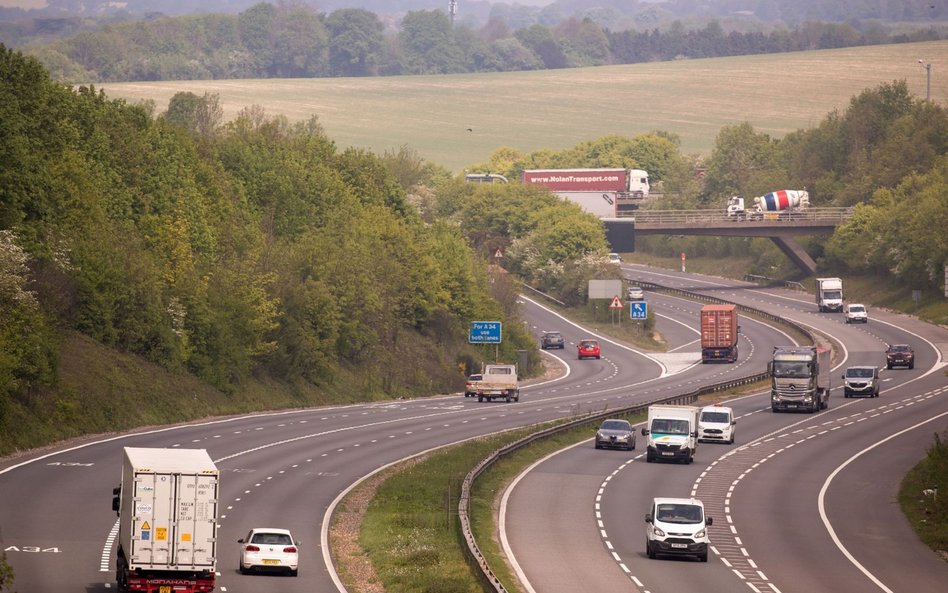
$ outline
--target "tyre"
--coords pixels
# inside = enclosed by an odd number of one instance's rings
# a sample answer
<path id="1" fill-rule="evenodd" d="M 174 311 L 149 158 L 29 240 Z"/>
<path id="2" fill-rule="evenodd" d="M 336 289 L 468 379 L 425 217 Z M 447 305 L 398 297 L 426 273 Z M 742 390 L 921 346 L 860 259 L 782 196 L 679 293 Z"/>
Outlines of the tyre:
<path id="1" fill-rule="evenodd" d="M 636 441 L 633 439 L 629 450 L 635 450 L 636 448 Z"/>
<path id="2" fill-rule="evenodd" d="M 886 365 L 888 370 L 891 370 L 893 367 L 893 365 L 889 363 L 887 363 L 887 365 Z"/>
<path id="3" fill-rule="evenodd" d="M 478 396 L 478 402 L 483 402 L 483 396 L 479 395 Z"/>
<path id="4" fill-rule="evenodd" d="M 298 569 L 296 570 L 292 570 L 289 572 L 289 576 L 293 577 L 297 577 L 299 572 Z"/>
<path id="5" fill-rule="evenodd" d="M 512 397 L 508 395 L 509 396 L 505 396 L 505 401 L 506 403 L 510 403 L 512 401 Z"/>
<path id="6" fill-rule="evenodd" d="M 649 541 L 647 539 L 646 546 L 646 554 L 649 559 L 653 559 L 655 558 L 655 554 L 651 546 Z"/>
<path id="7" fill-rule="evenodd" d="M 702 554 L 698 555 L 698 558 L 700 562 L 707 562 L 708 560 L 708 554 L 709 553 L 705 552 Z"/>
<path id="8" fill-rule="evenodd" d="M 774 413 L 778 413 L 779 411 L 779 410 L 776 406 L 772 406 L 772 412 Z"/>
<path id="9" fill-rule="evenodd" d="M 914 369 L 914 361 L 908 365 L 908 367 L 910 370 Z"/>
<path id="10" fill-rule="evenodd" d="M 597 441 L 595 441 L 595 449 L 597 449 L 597 450 L 602 448 L 600 444 L 597 439 Z"/>
<path id="11" fill-rule="evenodd" d="M 646 457 L 646 462 L 648 463 L 652 463 L 653 461 L 653 456 L 649 454 L 647 454 Z"/>

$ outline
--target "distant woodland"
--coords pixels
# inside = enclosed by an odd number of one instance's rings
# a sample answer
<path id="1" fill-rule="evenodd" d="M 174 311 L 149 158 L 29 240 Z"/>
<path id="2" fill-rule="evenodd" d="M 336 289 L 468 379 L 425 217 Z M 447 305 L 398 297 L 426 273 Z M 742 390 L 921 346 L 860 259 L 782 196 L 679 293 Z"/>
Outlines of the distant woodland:
<path id="1" fill-rule="evenodd" d="M 629 3 L 637 8 L 627 28 L 616 27 L 626 16 L 622 3 L 583 11 L 564 1 L 547 7 L 491 6 L 489 19 L 482 24 L 463 19 L 453 22 L 444 9 L 407 11 L 396 20 L 361 8 L 342 8 L 326 13 L 301 3 L 255 4 L 237 14 L 217 13 L 173 17 L 153 13 L 139 20 L 96 21 L 36 18 L 22 22 L 4 23 L 0 29 L 0 41 L 37 57 L 56 80 L 73 83 L 170 80 L 378 76 L 536 70 L 820 49 L 941 39 L 947 33 L 923 19 L 897 27 L 853 18 L 846 22 L 806 20 L 793 25 L 753 25 L 732 15 L 722 21 L 707 16 L 710 10 L 679 19 L 673 9 L 714 3 L 681 2 L 658 3 Z M 754 3 L 761 15 L 769 5 L 774 19 L 789 11 L 785 3 Z M 902 18 L 917 17 L 917 11 L 903 10 Z M 810 20 L 827 12 L 812 10 Z M 826 5 L 853 4 L 845 1 Z"/>

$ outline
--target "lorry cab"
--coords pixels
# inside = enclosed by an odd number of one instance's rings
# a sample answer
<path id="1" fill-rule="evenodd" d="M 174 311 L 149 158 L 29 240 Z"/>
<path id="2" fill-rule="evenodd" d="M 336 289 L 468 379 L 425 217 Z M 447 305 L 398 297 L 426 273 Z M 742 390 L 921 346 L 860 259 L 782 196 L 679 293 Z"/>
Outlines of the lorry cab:
<path id="1" fill-rule="evenodd" d="M 713 524 L 712 518 L 705 515 L 705 510 L 702 502 L 695 498 L 654 498 L 649 511 L 645 516 L 646 528 L 646 553 L 649 558 L 654 558 L 659 554 L 695 556 L 700 562 L 707 562 L 710 541 L 707 527 Z"/>
<path id="2" fill-rule="evenodd" d="M 628 191 L 632 196 L 644 198 L 649 196 L 650 188 L 648 173 L 644 170 L 633 169 L 628 171 L 629 179 Z"/>

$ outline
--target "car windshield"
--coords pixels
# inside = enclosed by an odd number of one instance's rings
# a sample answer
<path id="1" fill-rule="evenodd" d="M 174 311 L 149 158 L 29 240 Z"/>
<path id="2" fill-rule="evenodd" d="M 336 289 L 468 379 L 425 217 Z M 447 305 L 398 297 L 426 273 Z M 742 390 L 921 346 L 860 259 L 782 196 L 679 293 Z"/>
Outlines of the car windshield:
<path id="1" fill-rule="evenodd" d="M 482 376 L 478 374 L 474 374 L 476 375 L 471 375 L 468 377 L 468 381 L 473 382 L 482 380 Z"/>
<path id="2" fill-rule="evenodd" d="M 597 346 L 597 343 L 593 341 L 583 341 L 585 342 L 581 342 L 581 347 L 586 348 L 593 348 Z"/>
<path id="3" fill-rule="evenodd" d="M 256 533 L 253 537 L 251 543 L 269 545 L 288 545 L 292 544 L 292 539 L 288 534 L 274 533 Z"/>
<path id="4" fill-rule="evenodd" d="M 873 377 L 874 369 L 870 368 L 849 368 L 846 372 L 847 377 L 862 378 L 869 378 Z"/>
<path id="5" fill-rule="evenodd" d="M 651 431 L 654 435 L 655 433 L 673 435 L 685 435 L 689 434 L 689 424 L 687 420 L 675 419 L 655 419 L 652 424 Z"/>
<path id="6" fill-rule="evenodd" d="M 713 423 L 728 423 L 729 421 L 728 413 L 724 412 L 717 411 L 709 412 L 703 412 L 701 416 L 700 421 L 704 422 Z"/>
<path id="7" fill-rule="evenodd" d="M 559 333 L 555 332 L 551 332 L 546 334 L 547 339 L 561 339 L 561 335 Z"/>
<path id="8" fill-rule="evenodd" d="M 849 306 L 849 311 L 853 313 L 858 313 L 865 312 L 865 308 L 863 306 L 859 305 Z"/>
<path id="9" fill-rule="evenodd" d="M 624 421 L 616 420 L 608 420 L 603 422 L 601 426 L 601 430 L 620 430 L 631 431 L 630 424 Z"/>
<path id="10" fill-rule="evenodd" d="M 773 361 L 773 376 L 778 377 L 803 378 L 809 377 L 808 365 L 806 362 L 790 361 Z"/>
<path id="11" fill-rule="evenodd" d="M 686 524 L 696 524 L 702 522 L 702 510 L 700 506 L 689 504 L 659 504 L 657 507 L 657 520 L 667 523 Z"/>
<path id="12" fill-rule="evenodd" d="M 891 353 L 892 352 L 907 352 L 910 350 L 909 346 L 905 345 L 895 345 L 890 348 Z"/>

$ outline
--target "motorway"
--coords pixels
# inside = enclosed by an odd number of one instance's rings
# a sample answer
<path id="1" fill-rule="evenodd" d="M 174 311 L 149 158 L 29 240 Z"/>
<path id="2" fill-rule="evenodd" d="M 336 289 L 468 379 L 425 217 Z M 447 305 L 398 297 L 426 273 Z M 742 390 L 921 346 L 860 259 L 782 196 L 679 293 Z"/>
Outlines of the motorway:
<path id="1" fill-rule="evenodd" d="M 948 350 L 948 332 L 909 319 L 873 312 L 868 327 L 846 327 L 837 316 L 819 315 L 806 295 L 752 288 L 732 282 L 626 266 L 626 275 L 683 288 L 715 291 L 716 296 L 760 307 L 779 307 L 783 314 L 821 328 L 846 346 L 839 361 L 880 363 L 883 340 L 911 341 L 920 357 L 915 370 L 884 371 L 883 396 L 875 400 L 845 400 L 834 392 L 830 409 L 816 415 L 772 415 L 761 395 L 734 402 L 740 415 L 736 445 L 702 445 L 693 466 L 644 465 L 627 453 L 594 450 L 589 442 L 556 455 L 525 474 L 509 494 L 504 535 L 529 587 L 539 593 L 608 587 L 631 591 L 736 591 L 745 586 L 782 592 L 824 590 L 867 591 L 876 578 L 893 591 L 925 591 L 948 580 L 948 568 L 908 534 L 891 494 L 905 470 L 920 459 L 933 434 L 948 427 L 946 380 L 941 372 L 926 373 L 943 360 L 936 347 Z M 561 330 L 569 343 L 566 350 L 550 352 L 567 370 L 560 379 L 523 388 L 520 403 L 483 402 L 457 395 L 248 415 L 89 439 L 0 461 L 0 542 L 16 572 L 17 592 L 76 591 L 99 593 L 114 589 L 114 516 L 110 492 L 120 479 L 122 446 L 206 448 L 221 470 L 221 518 L 219 534 L 219 591 L 343 591 L 326 550 L 328 518 L 341 497 L 362 479 L 400 460 L 471 438 L 586 412 L 627 406 L 762 370 L 773 345 L 789 343 L 786 334 L 748 318 L 742 319 L 741 361 L 732 365 L 699 365 L 697 361 L 697 304 L 676 297 L 646 293 L 670 352 L 648 355 L 600 337 L 603 359 L 575 361 L 575 341 L 599 332 L 575 326 L 532 298 L 522 297 L 523 317 L 535 330 Z M 716 521 L 711 535 L 715 551 L 708 564 L 670 560 L 644 561 L 644 514 L 649 496 L 686 495 L 693 491 L 707 503 Z M 290 527 L 302 541 L 300 575 L 297 579 L 237 574 L 237 539 L 254 526 Z M 555 485 L 528 506 L 522 503 L 537 479 Z M 563 571 L 573 581 L 547 577 Z"/>
<path id="2" fill-rule="evenodd" d="M 936 592 L 948 588 L 948 564 L 920 543 L 902 515 L 896 497 L 902 475 L 922 457 L 934 434 L 948 429 L 948 385 L 942 367 L 948 332 L 905 317 L 873 311 L 868 325 L 846 326 L 840 314 L 819 314 L 807 294 L 745 286 L 735 289 L 734 283 L 626 266 L 627 277 L 697 291 L 768 310 L 820 331 L 838 345 L 830 409 L 818 414 L 772 414 L 767 393 L 742 397 L 731 403 L 739 418 L 736 444 L 702 444 L 693 465 L 644 464 L 642 446 L 633 452 L 595 450 L 590 440 L 551 456 L 524 472 L 504 495 L 502 540 L 528 591 L 547 593 L 588 590 L 667 592 L 688 591 L 769 591 L 778 592 L 847 591 Z M 653 496 L 698 497 L 716 522 L 710 529 L 713 555 L 707 565 L 690 559 L 646 558 L 644 517 Z M 846 365 L 868 364 L 885 366 L 882 352 L 887 342 L 912 342 L 920 359 L 914 370 L 882 370 L 883 393 L 876 399 L 843 399 L 839 376 Z"/>

